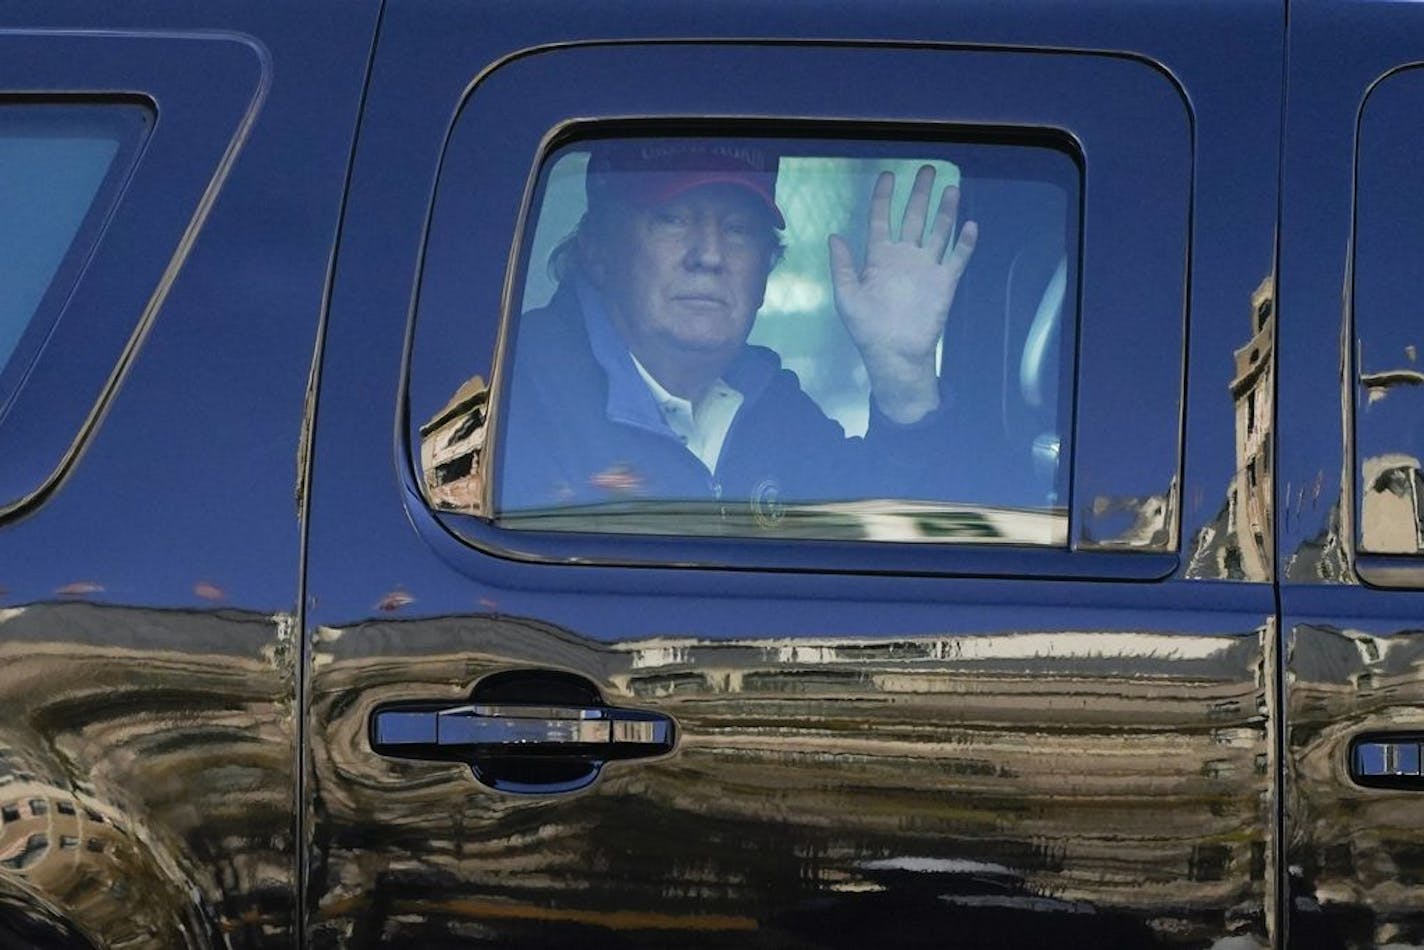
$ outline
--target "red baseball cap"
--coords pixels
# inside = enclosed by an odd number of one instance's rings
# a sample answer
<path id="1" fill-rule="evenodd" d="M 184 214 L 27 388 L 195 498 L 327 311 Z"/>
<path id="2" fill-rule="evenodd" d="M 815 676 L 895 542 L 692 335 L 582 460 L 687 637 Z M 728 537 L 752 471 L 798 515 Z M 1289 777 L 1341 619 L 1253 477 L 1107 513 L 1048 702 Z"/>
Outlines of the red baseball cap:
<path id="1" fill-rule="evenodd" d="M 608 141 L 592 145 L 586 180 L 587 197 L 590 209 L 608 200 L 620 200 L 642 205 L 663 203 L 700 186 L 727 183 L 750 191 L 766 208 L 778 229 L 785 229 L 785 220 L 775 201 L 775 187 L 780 157 L 755 141 L 680 138 Z"/>

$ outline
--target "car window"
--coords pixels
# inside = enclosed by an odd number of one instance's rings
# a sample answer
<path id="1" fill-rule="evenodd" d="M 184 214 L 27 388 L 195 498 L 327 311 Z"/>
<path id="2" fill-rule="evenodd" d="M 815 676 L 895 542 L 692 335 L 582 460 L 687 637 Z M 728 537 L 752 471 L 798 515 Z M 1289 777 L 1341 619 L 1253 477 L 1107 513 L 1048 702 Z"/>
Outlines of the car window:
<path id="1" fill-rule="evenodd" d="M 547 563 L 718 564 L 780 570 L 902 570 L 946 573 L 1162 577 L 1178 559 L 1191 154 L 1189 113 L 1178 89 L 1156 70 L 1115 57 L 860 50 L 853 56 L 812 47 L 633 47 L 551 49 L 501 65 L 472 86 L 454 117 L 435 182 L 412 300 L 398 464 L 418 521 L 483 553 Z M 590 212 L 588 180 L 603 148 L 619 146 L 669 158 L 695 139 L 722 167 L 666 167 L 609 160 L 599 176 L 689 175 L 776 215 L 776 253 L 745 341 L 757 373 L 740 357 L 688 392 L 646 347 L 622 347 L 639 364 L 604 379 L 636 379 L 660 415 L 569 393 L 594 375 L 534 355 L 589 353 L 560 332 L 559 314 L 608 312 L 616 342 L 623 305 L 606 306 L 549 257 Z M 846 326 L 831 273 L 832 247 L 844 247 L 855 282 L 887 271 L 868 265 L 874 184 L 886 173 L 889 210 L 879 216 L 895 247 L 922 168 L 925 218 L 933 218 L 949 181 L 959 182 L 948 248 L 972 234 L 973 254 L 963 254 L 941 342 L 935 326 L 944 303 L 909 309 L 932 322 L 879 350 L 864 334 L 906 300 L 873 302 Z M 668 83 L 692 54 L 747 62 L 718 85 Z M 775 158 L 774 183 L 756 184 L 724 163 L 760 150 Z M 851 65 L 845 96 L 827 100 L 811 76 Z M 887 94 L 880 81 L 913 61 L 926 82 Z M 660 461 L 622 440 L 641 431 L 663 439 Z M 730 395 L 699 420 L 699 398 L 720 380 Z M 695 197 L 648 182 L 599 191 Z M 650 381 L 690 405 L 663 405 Z M 572 471 L 547 471 L 572 458 L 584 464 Z M 874 281 L 904 291 L 917 281 Z M 741 172 L 770 175 L 770 163 Z"/>
<path id="2" fill-rule="evenodd" d="M 85 105 L 0 102 L 0 251 L 0 403 L 2 407 L 57 316 L 117 194 L 117 188 L 147 127 L 149 112 L 138 105 Z"/>
<path id="3" fill-rule="evenodd" d="M 1359 550 L 1366 555 L 1424 556 L 1424 321 L 1420 315 L 1420 302 L 1424 297 L 1424 270 L 1417 264 L 1424 251 L 1424 187 L 1420 187 L 1413 159 L 1424 146 L 1424 132 L 1416 118 L 1424 100 L 1424 70 L 1409 69 L 1382 81 L 1369 97 L 1361 117 L 1354 287 L 1354 354 L 1356 373 L 1354 416 Z"/>
<path id="4" fill-rule="evenodd" d="M 542 164 L 530 208 L 493 411 L 483 379 L 471 379 L 421 429 L 427 493 L 438 508 L 489 514 L 501 528 L 660 534 L 1066 545 L 1078 248 L 1079 164 L 1054 143 L 944 142 L 664 136 L 577 140 L 552 151 Z M 476 464 L 490 446 L 493 466 Z"/>

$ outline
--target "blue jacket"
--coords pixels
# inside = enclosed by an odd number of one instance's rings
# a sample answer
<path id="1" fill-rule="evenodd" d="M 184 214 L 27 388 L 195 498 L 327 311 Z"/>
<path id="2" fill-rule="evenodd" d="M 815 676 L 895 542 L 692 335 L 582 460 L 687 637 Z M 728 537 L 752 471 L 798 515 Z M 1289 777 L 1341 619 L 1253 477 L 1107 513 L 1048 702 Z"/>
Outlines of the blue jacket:
<path id="1" fill-rule="evenodd" d="M 869 430 L 865 438 L 847 438 L 841 426 L 826 416 L 771 349 L 747 344 L 722 376 L 745 400 L 729 429 L 715 472 L 710 473 L 667 424 L 621 338 L 606 317 L 593 289 L 564 285 L 547 307 L 524 314 L 519 323 L 505 417 L 500 426 L 496 507 L 499 512 L 636 500 L 720 501 L 722 506 L 752 506 L 874 498 L 943 499 L 944 458 L 951 441 L 948 412 L 942 409 L 909 426 L 892 423 L 872 405 Z"/>

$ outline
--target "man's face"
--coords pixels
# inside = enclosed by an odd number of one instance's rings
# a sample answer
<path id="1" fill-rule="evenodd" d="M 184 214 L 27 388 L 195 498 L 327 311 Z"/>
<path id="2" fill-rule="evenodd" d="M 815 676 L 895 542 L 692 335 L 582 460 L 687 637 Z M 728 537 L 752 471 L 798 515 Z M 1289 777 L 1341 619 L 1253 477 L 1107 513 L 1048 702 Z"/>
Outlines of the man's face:
<path id="1" fill-rule="evenodd" d="M 701 363 L 730 360 L 747 338 L 763 298 L 775 243 L 769 218 L 756 197 L 736 185 L 713 184 L 696 188 L 658 205 L 628 208 L 614 220 L 609 237 L 595 251 L 611 318 L 636 354 L 658 355 L 664 359 L 681 357 Z"/>

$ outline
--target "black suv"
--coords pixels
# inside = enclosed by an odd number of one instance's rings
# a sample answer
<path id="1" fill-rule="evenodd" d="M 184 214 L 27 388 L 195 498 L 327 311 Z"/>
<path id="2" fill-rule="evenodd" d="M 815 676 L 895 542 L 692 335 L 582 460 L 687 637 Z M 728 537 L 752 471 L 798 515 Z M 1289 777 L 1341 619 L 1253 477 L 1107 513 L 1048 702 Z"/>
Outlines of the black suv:
<path id="1" fill-rule="evenodd" d="M 1382 0 L 1251 0 L 1215 5 L 1142 2 L 622 3 L 333 0 L 119 4 L 10 0 L 0 11 L 0 945 L 22 947 L 1196 947 L 1368 947 L 1424 944 L 1424 362 L 1423 7 Z"/>

